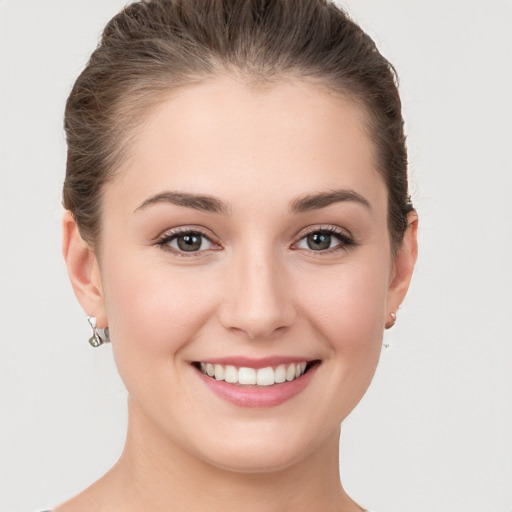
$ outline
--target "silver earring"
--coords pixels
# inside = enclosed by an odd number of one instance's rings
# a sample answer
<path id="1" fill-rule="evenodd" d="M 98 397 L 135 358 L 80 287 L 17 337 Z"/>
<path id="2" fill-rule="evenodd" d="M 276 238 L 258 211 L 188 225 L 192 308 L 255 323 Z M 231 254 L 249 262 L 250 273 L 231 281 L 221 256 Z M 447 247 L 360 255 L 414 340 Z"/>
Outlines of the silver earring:
<path id="1" fill-rule="evenodd" d="M 94 347 L 98 347 L 104 343 L 110 342 L 110 340 L 108 328 L 96 328 L 96 317 L 90 316 L 87 319 L 93 331 L 93 333 L 89 340 L 90 345 Z"/>
<path id="2" fill-rule="evenodd" d="M 396 313 L 392 312 L 390 312 L 389 315 L 391 317 L 391 321 L 385 323 L 385 329 L 389 329 L 394 326 L 394 325 L 396 321 L 397 317 Z M 383 343 L 384 348 L 388 348 L 391 346 L 387 343 Z"/>
<path id="3" fill-rule="evenodd" d="M 392 312 L 390 312 L 389 315 L 391 319 L 387 323 L 386 321 L 385 328 L 388 329 L 389 329 L 394 326 L 396 321 L 397 317 L 396 313 Z"/>

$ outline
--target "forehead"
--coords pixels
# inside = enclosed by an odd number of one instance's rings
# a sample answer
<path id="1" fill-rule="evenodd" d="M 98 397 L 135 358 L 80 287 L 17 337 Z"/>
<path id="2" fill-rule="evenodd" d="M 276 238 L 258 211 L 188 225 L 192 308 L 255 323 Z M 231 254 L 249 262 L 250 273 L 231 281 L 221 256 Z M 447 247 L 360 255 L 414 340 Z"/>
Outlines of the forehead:
<path id="1" fill-rule="evenodd" d="M 372 202 L 385 204 L 385 187 L 374 163 L 373 146 L 366 132 L 363 112 L 356 104 L 317 85 L 297 80 L 282 81 L 253 89 L 232 79 L 224 78 L 180 89 L 156 106 L 138 130 L 114 183 L 107 187 L 106 196 L 114 195 L 132 210 L 147 197 L 168 190 L 216 195 L 228 202 L 243 197 L 246 205 L 259 200 L 286 202 L 289 197 L 341 187 L 356 190 Z"/>

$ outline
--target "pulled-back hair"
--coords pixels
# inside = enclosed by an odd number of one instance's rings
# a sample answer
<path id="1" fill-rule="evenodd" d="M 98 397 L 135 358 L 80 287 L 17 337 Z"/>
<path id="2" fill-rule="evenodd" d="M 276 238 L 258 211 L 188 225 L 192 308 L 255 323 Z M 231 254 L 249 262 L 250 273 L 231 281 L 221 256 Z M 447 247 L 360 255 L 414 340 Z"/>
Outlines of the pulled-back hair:
<path id="1" fill-rule="evenodd" d="M 388 227 L 393 249 L 399 246 L 406 227 L 406 216 L 413 208 L 408 196 L 407 173 L 407 154 L 395 69 L 378 51 L 373 41 L 335 4 L 327 0 L 144 0 L 129 5 L 109 22 L 104 31 L 99 45 L 75 83 L 66 105 L 65 124 L 68 147 L 66 175 L 63 192 L 63 206 L 73 213 L 83 238 L 94 247 L 100 233 L 102 191 L 122 162 L 136 129 L 148 113 L 172 91 L 224 74 L 235 76 L 249 84 L 278 81 L 286 76 L 315 82 L 358 103 L 364 113 L 368 133 L 374 145 L 376 166 L 388 189 Z"/>

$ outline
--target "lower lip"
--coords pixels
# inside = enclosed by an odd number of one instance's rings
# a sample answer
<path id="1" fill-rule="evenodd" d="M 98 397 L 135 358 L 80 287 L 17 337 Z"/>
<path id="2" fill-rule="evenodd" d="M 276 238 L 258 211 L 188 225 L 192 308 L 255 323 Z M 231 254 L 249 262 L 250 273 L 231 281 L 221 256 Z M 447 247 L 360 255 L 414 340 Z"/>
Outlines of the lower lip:
<path id="1" fill-rule="evenodd" d="M 197 370 L 198 375 L 209 388 L 213 392 L 218 396 L 231 403 L 237 406 L 253 408 L 261 408 L 278 406 L 297 395 L 307 386 L 316 370 L 319 365 L 315 364 L 304 374 L 300 377 L 292 381 L 270 386 L 243 386 L 234 384 L 230 384 L 224 381 L 214 379 Z"/>

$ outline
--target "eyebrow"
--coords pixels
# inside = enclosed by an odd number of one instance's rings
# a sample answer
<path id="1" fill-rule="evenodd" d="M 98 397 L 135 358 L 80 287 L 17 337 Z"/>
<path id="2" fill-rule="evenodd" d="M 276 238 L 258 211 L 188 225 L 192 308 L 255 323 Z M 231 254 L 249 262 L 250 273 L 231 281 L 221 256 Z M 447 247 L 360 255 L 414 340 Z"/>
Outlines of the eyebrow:
<path id="1" fill-rule="evenodd" d="M 358 193 L 349 189 L 337 189 L 327 192 L 323 192 L 315 194 L 309 194 L 298 198 L 293 201 L 290 206 L 290 211 L 293 213 L 301 213 L 323 208 L 339 202 L 355 202 L 360 204 L 371 210 L 371 206 L 368 200 Z"/>
<path id="2" fill-rule="evenodd" d="M 228 208 L 223 202 L 216 198 L 209 196 L 195 194 L 183 192 L 166 191 L 155 195 L 145 200 L 134 212 L 147 208 L 148 206 L 163 203 L 167 203 L 212 213 L 227 214 Z"/>
<path id="3" fill-rule="evenodd" d="M 134 212 L 144 209 L 152 205 L 166 203 L 212 213 L 223 214 L 228 214 L 228 206 L 220 200 L 215 197 L 184 192 L 166 191 L 150 197 L 143 202 Z M 346 189 L 338 189 L 330 191 L 304 195 L 293 200 L 290 205 L 290 213 L 302 213 L 323 208 L 339 202 L 355 202 L 360 204 L 371 210 L 371 206 L 368 200 L 358 193 L 352 190 Z"/>

